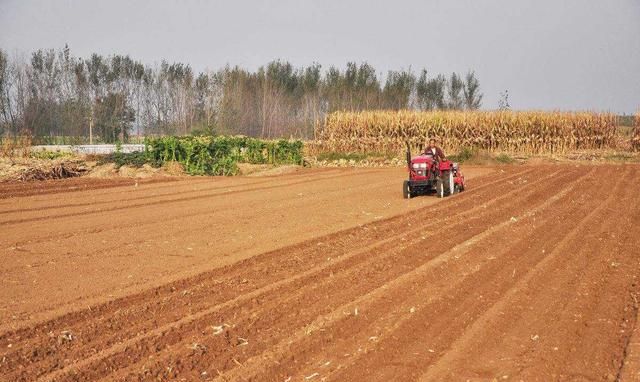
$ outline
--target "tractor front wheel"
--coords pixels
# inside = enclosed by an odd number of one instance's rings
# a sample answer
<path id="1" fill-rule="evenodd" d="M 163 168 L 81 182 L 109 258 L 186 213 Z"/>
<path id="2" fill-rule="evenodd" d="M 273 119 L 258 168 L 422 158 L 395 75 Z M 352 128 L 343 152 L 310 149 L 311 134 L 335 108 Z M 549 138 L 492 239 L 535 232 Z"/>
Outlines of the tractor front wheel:
<path id="1" fill-rule="evenodd" d="M 413 196 L 410 184 L 408 180 L 405 180 L 403 183 L 403 196 L 405 199 L 409 199 Z"/>

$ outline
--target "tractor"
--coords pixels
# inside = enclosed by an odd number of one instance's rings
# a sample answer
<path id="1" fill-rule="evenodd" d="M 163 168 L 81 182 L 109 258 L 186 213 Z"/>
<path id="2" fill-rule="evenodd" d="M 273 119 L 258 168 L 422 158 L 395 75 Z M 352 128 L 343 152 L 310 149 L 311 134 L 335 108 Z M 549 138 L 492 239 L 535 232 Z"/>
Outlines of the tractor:
<path id="1" fill-rule="evenodd" d="M 411 155 L 410 148 L 407 143 L 407 162 L 409 174 L 409 179 L 405 180 L 403 184 L 403 196 L 408 199 L 423 194 L 435 194 L 439 197 L 446 197 L 465 190 L 464 176 L 460 170 L 458 163 L 454 163 L 448 160 L 439 161 L 431 155 L 423 154 L 413 157 Z"/>

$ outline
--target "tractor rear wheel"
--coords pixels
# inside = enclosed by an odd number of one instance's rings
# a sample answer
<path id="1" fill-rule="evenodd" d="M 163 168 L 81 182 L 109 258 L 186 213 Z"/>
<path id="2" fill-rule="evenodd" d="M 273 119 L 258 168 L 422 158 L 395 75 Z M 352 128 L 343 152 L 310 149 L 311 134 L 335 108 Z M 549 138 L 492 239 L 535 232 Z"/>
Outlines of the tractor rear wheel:
<path id="1" fill-rule="evenodd" d="M 455 187 L 453 177 L 453 173 L 450 171 L 443 171 L 441 175 L 438 179 L 436 183 L 436 191 L 439 197 L 443 197 L 448 196 L 453 194 L 455 190 L 454 187 Z"/>
<path id="2" fill-rule="evenodd" d="M 445 192 L 449 195 L 451 195 L 455 193 L 455 184 L 454 180 L 453 173 L 452 171 L 446 171 L 444 175 L 445 187 Z"/>
<path id="3" fill-rule="evenodd" d="M 411 188 L 411 187 L 408 180 L 405 180 L 403 183 L 403 197 L 406 199 L 410 199 L 413 195 Z"/>

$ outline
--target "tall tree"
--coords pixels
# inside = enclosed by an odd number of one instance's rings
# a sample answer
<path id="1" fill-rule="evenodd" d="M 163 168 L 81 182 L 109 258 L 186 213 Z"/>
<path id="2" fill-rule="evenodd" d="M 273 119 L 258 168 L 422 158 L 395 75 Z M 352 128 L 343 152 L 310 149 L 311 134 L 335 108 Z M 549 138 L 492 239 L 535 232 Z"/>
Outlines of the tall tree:
<path id="1" fill-rule="evenodd" d="M 499 110 L 510 110 L 511 107 L 509 101 L 509 94 L 508 90 L 503 91 L 505 92 L 500 93 L 500 98 L 498 102 L 498 104 Z"/>
<path id="2" fill-rule="evenodd" d="M 0 121 L 0 136 L 3 135 L 5 130 L 11 122 L 9 107 L 10 100 L 8 86 L 9 70 L 8 59 L 4 51 L 0 48 L 0 115 L 2 118 Z"/>
<path id="3" fill-rule="evenodd" d="M 416 84 L 416 106 L 421 110 L 427 110 L 442 109 L 446 108 L 445 96 L 446 80 L 445 76 L 439 75 L 434 78 L 429 79 L 427 75 L 427 71 L 423 70 Z"/>
<path id="4" fill-rule="evenodd" d="M 397 110 L 411 107 L 410 102 L 416 81 L 415 75 L 410 71 L 389 71 L 384 87 L 382 91 L 383 104 L 383 108 Z"/>
<path id="5" fill-rule="evenodd" d="M 455 73 L 452 73 L 448 84 L 447 91 L 447 97 L 448 95 L 447 104 L 447 108 L 455 110 L 461 110 L 464 106 L 464 101 L 462 92 L 464 87 L 464 84 L 460 77 Z"/>
<path id="6" fill-rule="evenodd" d="M 475 77 L 475 72 L 470 71 L 465 75 L 464 92 L 464 96 L 465 108 L 469 110 L 475 110 L 480 108 L 483 96 L 480 92 L 479 80 Z"/>
<path id="7" fill-rule="evenodd" d="M 120 140 L 124 141 L 128 138 L 132 124 L 135 120 L 135 114 L 133 108 L 127 106 L 126 100 L 121 100 L 126 96 L 116 93 L 110 93 L 106 96 L 96 100 L 95 111 L 96 122 L 95 120 L 96 130 L 105 142 L 113 143 Z M 121 105 L 125 105 L 124 109 Z"/>

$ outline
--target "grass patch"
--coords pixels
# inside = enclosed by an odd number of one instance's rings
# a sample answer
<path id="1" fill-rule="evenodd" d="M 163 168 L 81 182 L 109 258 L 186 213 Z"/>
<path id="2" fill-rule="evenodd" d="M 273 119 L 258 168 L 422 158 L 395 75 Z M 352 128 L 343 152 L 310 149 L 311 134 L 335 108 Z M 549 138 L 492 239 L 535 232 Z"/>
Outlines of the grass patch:
<path id="1" fill-rule="evenodd" d="M 43 150 L 41 151 L 34 151 L 30 153 L 30 157 L 36 159 L 52 160 L 64 158 L 70 158 L 74 156 L 72 153 L 68 152 L 54 151 Z"/>
<path id="2" fill-rule="evenodd" d="M 506 164 L 511 164 L 515 162 L 515 159 L 508 154 L 502 153 L 494 155 L 484 150 L 480 150 L 476 148 L 468 147 L 469 148 L 464 148 L 459 152 L 455 154 L 447 156 L 448 159 L 454 162 L 472 164 L 489 164 L 493 163 Z"/>
<path id="3" fill-rule="evenodd" d="M 514 162 L 514 160 L 512 157 L 505 153 L 501 153 L 495 157 L 495 160 L 499 163 L 505 164 L 509 164 Z"/>

